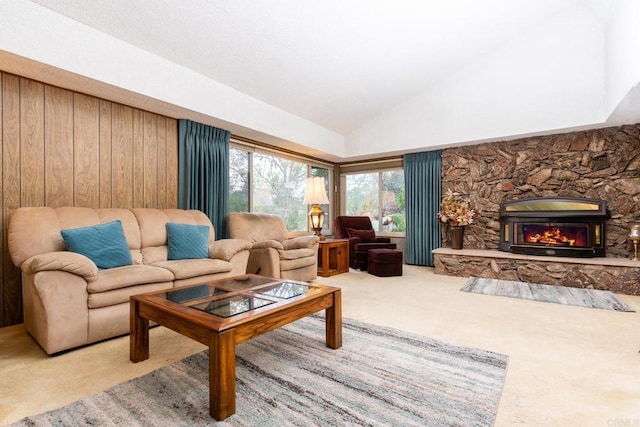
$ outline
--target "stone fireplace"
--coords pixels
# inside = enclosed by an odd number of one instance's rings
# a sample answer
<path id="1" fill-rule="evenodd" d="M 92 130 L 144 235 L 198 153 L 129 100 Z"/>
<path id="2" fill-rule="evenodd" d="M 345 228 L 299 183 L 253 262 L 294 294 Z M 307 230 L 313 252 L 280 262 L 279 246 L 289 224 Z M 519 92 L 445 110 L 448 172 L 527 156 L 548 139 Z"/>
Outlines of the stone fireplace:
<path id="1" fill-rule="evenodd" d="M 608 215 L 605 201 L 585 198 L 539 197 L 541 198 L 531 198 L 502 203 L 500 209 L 501 236 L 499 246 L 499 250 L 518 254 L 575 257 L 605 257 L 606 241 L 606 222 Z"/>
<path id="2" fill-rule="evenodd" d="M 629 258 L 632 250 L 627 240 L 627 235 L 631 224 L 640 222 L 640 124 L 563 134 L 550 135 L 448 148 L 442 150 L 442 194 L 449 190 L 467 195 L 471 205 L 478 213 L 473 223 L 465 229 L 464 249 L 498 249 L 501 239 L 500 208 L 502 204 L 510 201 L 541 197 L 585 198 L 605 201 L 611 217 L 606 220 L 606 257 Z M 443 233 L 442 245 L 447 246 L 446 237 Z"/>
<path id="3" fill-rule="evenodd" d="M 530 137 L 520 139 L 446 148 L 442 152 L 442 192 L 449 190 L 467 195 L 473 208 L 478 212 L 472 224 L 466 227 L 463 250 L 448 249 L 447 234 L 442 233 L 442 247 L 434 251 L 435 273 L 465 277 L 472 276 L 586 288 L 604 289 L 631 295 L 640 295 L 640 261 L 632 261 L 633 248 L 627 238 L 630 225 L 640 221 L 640 124 L 568 133 Z M 579 208 L 577 213 L 552 211 L 553 217 L 534 218 L 542 212 L 526 213 L 525 209 L 507 211 L 508 202 L 538 198 L 554 198 L 595 200 L 597 206 L 587 209 Z M 507 231 L 503 224 L 512 221 Z M 500 218 L 505 213 L 512 218 Z"/>

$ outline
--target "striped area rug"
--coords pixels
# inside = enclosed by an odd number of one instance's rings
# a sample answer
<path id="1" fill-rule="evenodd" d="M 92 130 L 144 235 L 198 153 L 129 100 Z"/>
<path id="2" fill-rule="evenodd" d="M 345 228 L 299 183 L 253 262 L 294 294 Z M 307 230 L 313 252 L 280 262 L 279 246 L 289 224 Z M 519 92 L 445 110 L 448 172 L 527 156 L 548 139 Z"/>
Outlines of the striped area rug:
<path id="1" fill-rule="evenodd" d="M 461 290 L 462 291 L 490 295 L 501 296 L 570 305 L 629 312 L 635 311 L 619 299 L 610 291 L 528 283 L 522 282 L 482 278 L 470 277 Z"/>
<path id="2" fill-rule="evenodd" d="M 239 345 L 236 350 L 237 370 L 237 413 L 219 424 L 209 417 L 208 380 L 208 354 L 203 352 L 65 407 L 21 420 L 18 426 L 87 425 L 165 426 L 219 425 L 224 426 L 450 426 L 490 426 L 494 423 L 506 373 L 507 356 L 477 349 L 454 346 L 420 336 L 352 320 L 344 320 L 343 347 L 337 350 L 328 349 L 325 345 L 324 317 L 317 315 L 299 321 Z"/>

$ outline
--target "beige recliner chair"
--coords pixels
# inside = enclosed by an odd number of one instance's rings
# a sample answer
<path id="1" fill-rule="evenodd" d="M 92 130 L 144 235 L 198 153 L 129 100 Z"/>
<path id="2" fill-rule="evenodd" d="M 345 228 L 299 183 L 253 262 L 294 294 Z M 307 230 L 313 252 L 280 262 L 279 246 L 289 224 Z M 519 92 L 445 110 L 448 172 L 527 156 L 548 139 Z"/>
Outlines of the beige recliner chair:
<path id="1" fill-rule="evenodd" d="M 317 259 L 319 236 L 296 233 L 290 233 L 282 219 L 276 215 L 234 212 L 229 214 L 227 218 L 227 225 L 229 237 L 233 239 L 244 239 L 253 242 L 247 266 L 247 273 L 279 278 L 304 281 L 310 281 L 317 278 Z"/>

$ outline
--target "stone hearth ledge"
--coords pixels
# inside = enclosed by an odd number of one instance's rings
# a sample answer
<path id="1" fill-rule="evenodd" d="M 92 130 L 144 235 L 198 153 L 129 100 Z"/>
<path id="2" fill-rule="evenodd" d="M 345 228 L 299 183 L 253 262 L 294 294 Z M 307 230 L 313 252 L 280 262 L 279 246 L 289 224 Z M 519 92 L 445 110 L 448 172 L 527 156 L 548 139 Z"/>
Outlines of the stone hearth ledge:
<path id="1" fill-rule="evenodd" d="M 606 290 L 617 293 L 632 295 L 640 295 L 640 261 L 634 261 L 630 259 L 610 257 L 581 258 L 525 255 L 509 253 L 496 250 L 438 248 L 433 251 L 436 274 L 463 277 L 478 277 L 520 281 L 534 283 Z"/>

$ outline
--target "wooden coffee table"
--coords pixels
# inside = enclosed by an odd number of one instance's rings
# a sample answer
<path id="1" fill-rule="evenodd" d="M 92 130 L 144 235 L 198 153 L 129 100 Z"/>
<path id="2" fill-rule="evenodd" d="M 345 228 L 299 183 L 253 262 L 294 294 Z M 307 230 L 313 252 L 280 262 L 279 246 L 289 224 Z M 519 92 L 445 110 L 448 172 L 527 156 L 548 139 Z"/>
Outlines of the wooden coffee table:
<path id="1" fill-rule="evenodd" d="M 222 420 L 235 413 L 235 345 L 322 310 L 326 310 L 326 346 L 335 349 L 340 348 L 342 344 L 341 292 L 339 288 L 316 284 L 251 275 L 232 278 L 164 291 L 132 296 L 130 316 L 131 327 L 130 344 L 130 361 L 139 362 L 149 358 L 149 320 L 160 324 L 208 346 L 209 358 L 210 415 L 217 420 Z"/>

